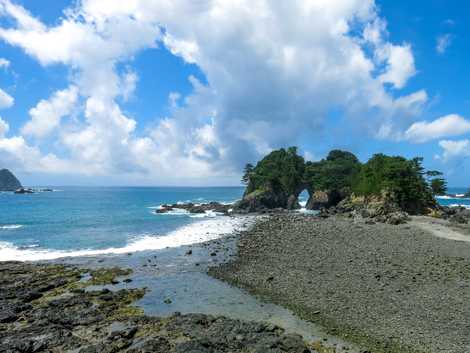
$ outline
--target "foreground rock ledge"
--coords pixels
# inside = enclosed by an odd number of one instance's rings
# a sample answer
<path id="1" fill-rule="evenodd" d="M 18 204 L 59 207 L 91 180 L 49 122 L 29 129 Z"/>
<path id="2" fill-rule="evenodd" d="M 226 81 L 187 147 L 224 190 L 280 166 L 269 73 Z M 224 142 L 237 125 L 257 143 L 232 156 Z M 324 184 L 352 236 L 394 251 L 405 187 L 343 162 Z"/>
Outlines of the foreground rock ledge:
<path id="1" fill-rule="evenodd" d="M 124 352 L 133 353 L 156 352 L 166 353 L 179 352 L 183 353 L 248 352 L 284 352 L 299 353 L 316 352 L 307 347 L 299 335 L 285 334 L 282 329 L 269 324 L 246 322 L 198 314 L 181 315 L 177 314 L 167 318 L 148 317 L 131 304 L 144 295 L 144 289 L 84 291 L 86 287 L 92 284 L 116 283 L 116 276 L 127 276 L 130 272 L 117 269 L 106 269 L 91 271 L 58 265 L 36 265 L 9 262 L 0 264 L 0 353 L 62 352 L 79 353 L 98 353 Z M 82 279 L 85 274 L 90 278 L 87 282 Z"/>

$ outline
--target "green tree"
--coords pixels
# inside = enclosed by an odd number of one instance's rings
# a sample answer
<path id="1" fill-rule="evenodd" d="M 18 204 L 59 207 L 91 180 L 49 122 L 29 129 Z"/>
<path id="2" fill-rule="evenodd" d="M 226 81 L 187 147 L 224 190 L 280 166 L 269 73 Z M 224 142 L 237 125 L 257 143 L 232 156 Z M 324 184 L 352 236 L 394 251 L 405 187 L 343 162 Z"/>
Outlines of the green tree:
<path id="1" fill-rule="evenodd" d="M 443 173 L 439 171 L 433 170 L 429 170 L 431 171 L 426 171 L 425 174 L 427 177 L 439 177 L 443 175 Z"/>
<path id="2" fill-rule="evenodd" d="M 430 181 L 430 185 L 433 195 L 442 196 L 440 195 L 445 195 L 447 191 L 447 183 L 445 179 L 441 178 L 435 178 Z"/>
<path id="3" fill-rule="evenodd" d="M 268 188 L 273 188 L 284 192 L 290 195 L 295 193 L 303 181 L 303 176 L 305 168 L 305 162 L 303 157 L 298 155 L 297 147 L 291 147 L 287 149 L 281 149 L 273 151 L 256 164 L 249 175 L 249 183 L 246 192 L 249 193 L 258 190 L 262 190 Z"/>
<path id="4" fill-rule="evenodd" d="M 341 190 L 346 188 L 350 189 L 361 168 L 361 164 L 355 155 L 349 152 L 337 150 L 333 150 L 328 154 L 327 158 L 317 162 L 307 162 L 304 177 L 306 184 L 313 190 L 326 190 L 330 191 L 335 190 Z"/>
<path id="5" fill-rule="evenodd" d="M 379 194 L 383 191 L 391 192 L 400 208 L 411 213 L 420 213 L 435 203 L 431 190 L 424 176 L 425 172 L 422 166 L 422 158 L 416 158 L 409 160 L 402 157 L 392 157 L 381 154 L 376 154 L 362 167 L 353 187 L 353 191 L 360 195 L 364 195 Z"/>
<path id="6" fill-rule="evenodd" d="M 251 175 L 253 172 L 254 167 L 251 163 L 247 163 L 244 169 L 244 173 L 242 177 L 242 183 L 247 184 L 250 182 Z"/>

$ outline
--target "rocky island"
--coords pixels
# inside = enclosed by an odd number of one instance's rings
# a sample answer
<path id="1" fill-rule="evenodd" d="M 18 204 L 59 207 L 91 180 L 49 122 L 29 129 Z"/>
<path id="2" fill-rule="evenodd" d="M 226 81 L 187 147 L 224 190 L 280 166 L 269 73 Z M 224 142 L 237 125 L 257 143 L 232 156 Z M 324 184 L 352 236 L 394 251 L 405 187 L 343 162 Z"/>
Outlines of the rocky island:
<path id="1" fill-rule="evenodd" d="M 420 157 L 409 160 L 402 157 L 392 157 L 381 154 L 374 155 L 367 163 L 361 163 L 355 155 L 346 151 L 332 150 L 325 159 L 317 162 L 305 161 L 303 157 L 298 155 L 296 146 L 273 151 L 254 166 L 250 164 L 246 166 L 243 178 L 246 188 L 242 199 L 233 205 L 225 205 L 214 202 L 207 204 L 185 204 L 163 205 L 156 213 L 166 213 L 175 209 L 183 209 L 191 213 L 198 213 L 212 211 L 228 214 L 265 213 L 292 211 L 300 209 L 299 196 L 305 190 L 309 196 L 306 206 L 306 210 L 319 210 L 324 218 L 337 213 L 353 217 L 359 216 L 374 221 L 396 224 L 407 222 L 409 215 L 420 215 L 431 214 L 445 217 L 449 212 L 438 205 L 434 197 L 436 184 L 443 188 L 439 171 L 424 171 Z"/>
<path id="2" fill-rule="evenodd" d="M 0 172 L 0 191 L 7 192 L 13 192 L 17 190 L 22 188 L 20 181 L 16 178 L 14 174 L 7 169 L 1 169 Z"/>

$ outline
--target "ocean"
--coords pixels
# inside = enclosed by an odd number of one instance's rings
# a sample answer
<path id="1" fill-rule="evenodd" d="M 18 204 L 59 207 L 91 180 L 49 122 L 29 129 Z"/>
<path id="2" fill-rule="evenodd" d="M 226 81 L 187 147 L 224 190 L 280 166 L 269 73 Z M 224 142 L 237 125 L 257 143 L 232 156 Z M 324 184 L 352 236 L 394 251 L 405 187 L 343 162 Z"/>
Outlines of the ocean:
<path id="1" fill-rule="evenodd" d="M 124 254 L 150 250 L 157 250 L 199 243 L 214 239 L 239 229 L 241 221 L 235 218 L 227 217 L 210 212 L 204 214 L 192 215 L 182 211 L 177 211 L 166 214 L 156 214 L 154 210 L 164 203 L 190 202 L 197 203 L 216 201 L 223 203 L 232 203 L 241 198 L 244 187 L 60 187 L 52 192 L 42 192 L 34 194 L 18 195 L 11 193 L 0 193 L 0 261 L 17 260 L 31 261 L 40 260 L 51 260 L 68 257 L 96 256 L 110 254 Z M 462 205 L 470 208 L 470 199 L 441 197 L 437 200 L 444 205 Z M 467 190 L 464 188 L 450 188 L 449 193 L 462 194 Z M 308 194 L 302 193 L 301 204 L 305 205 Z"/>
<path id="2" fill-rule="evenodd" d="M 223 217 L 211 212 L 197 215 L 190 215 L 185 212 L 175 212 L 159 215 L 154 212 L 157 207 L 166 203 L 188 202 L 201 203 L 212 201 L 231 203 L 241 198 L 243 191 L 243 187 L 177 187 L 59 187 L 53 192 L 42 192 L 33 194 L 19 195 L 11 193 L 0 193 L 0 261 L 15 260 L 50 260 L 69 256 L 73 257 L 93 255 L 118 254 L 148 250 L 155 250 L 202 242 L 216 238 L 235 229 L 239 220 L 227 217 Z"/>
<path id="3" fill-rule="evenodd" d="M 449 196 L 438 196 L 437 199 L 440 204 L 444 206 L 448 206 L 452 207 L 457 206 L 461 206 L 470 209 L 470 198 L 466 198 L 460 197 L 457 198 Z M 448 189 L 448 194 L 451 195 L 458 195 L 462 196 L 469 190 L 467 186 L 467 188 L 457 187 L 453 187 Z"/>

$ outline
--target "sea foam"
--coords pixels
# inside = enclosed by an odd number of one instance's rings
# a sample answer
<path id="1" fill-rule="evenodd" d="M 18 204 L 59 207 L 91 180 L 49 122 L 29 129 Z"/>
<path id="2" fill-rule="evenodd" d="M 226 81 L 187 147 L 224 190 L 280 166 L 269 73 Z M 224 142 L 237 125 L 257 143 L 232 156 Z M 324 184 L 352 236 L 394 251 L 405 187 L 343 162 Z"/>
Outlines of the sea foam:
<path id="1" fill-rule="evenodd" d="M 218 217 L 205 220 L 198 221 L 192 224 L 184 226 L 174 231 L 162 236 L 144 236 L 136 239 L 123 247 L 118 248 L 73 250 L 69 251 L 61 250 L 30 248 L 32 249 L 19 248 L 8 242 L 0 242 L 0 261 L 30 261 L 51 260 L 68 257 L 77 257 L 94 256 L 110 254 L 124 254 L 143 251 L 156 250 L 200 243 L 220 238 L 231 233 L 242 230 L 251 224 L 254 219 L 250 217 Z"/>
<path id="2" fill-rule="evenodd" d="M 12 225 L 4 225 L 0 226 L 0 230 L 11 230 L 18 229 L 23 227 L 23 225 L 14 224 Z"/>

